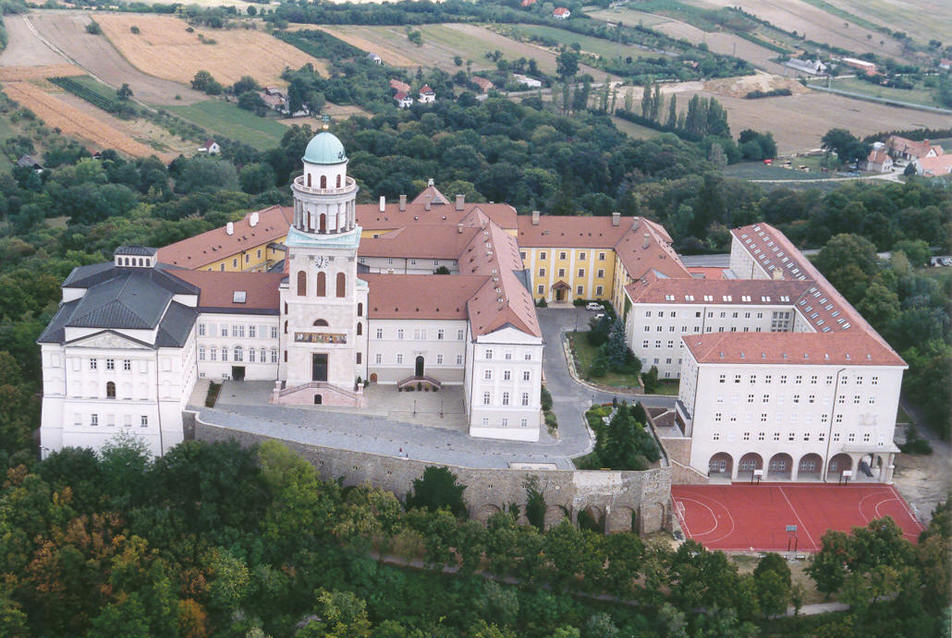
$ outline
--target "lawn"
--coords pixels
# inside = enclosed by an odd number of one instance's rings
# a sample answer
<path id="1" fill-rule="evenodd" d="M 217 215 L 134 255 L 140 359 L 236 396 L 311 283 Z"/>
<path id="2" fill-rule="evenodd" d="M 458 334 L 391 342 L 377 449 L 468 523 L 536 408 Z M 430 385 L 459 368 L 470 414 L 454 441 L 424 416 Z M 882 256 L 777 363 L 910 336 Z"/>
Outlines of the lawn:
<path id="1" fill-rule="evenodd" d="M 238 141 L 246 143 L 260 150 L 266 150 L 276 147 L 287 129 L 286 126 L 273 119 L 259 117 L 248 111 L 239 108 L 235 105 L 221 100 L 209 100 L 192 105 L 166 107 L 173 113 L 216 134 Z"/>
<path id="2" fill-rule="evenodd" d="M 868 96 L 934 107 L 944 107 L 937 99 L 935 92 L 920 85 L 913 89 L 900 89 L 875 85 L 857 78 L 842 78 L 833 80 L 830 88 L 846 91 Z"/>
<path id="3" fill-rule="evenodd" d="M 816 169 L 813 164 L 818 163 L 806 161 L 812 158 L 793 158 L 793 166 L 804 165 L 810 166 L 810 172 L 788 169 L 778 165 L 769 166 L 759 162 L 743 162 L 727 166 L 722 173 L 727 177 L 751 180 L 812 180 L 828 178 L 832 176 L 830 172 L 825 173 Z"/>
<path id="4" fill-rule="evenodd" d="M 576 370 L 580 377 L 586 380 L 599 385 L 620 388 L 633 388 L 640 387 L 640 380 L 637 376 L 610 372 L 599 378 L 593 378 L 588 374 L 598 349 L 589 345 L 584 332 L 579 332 L 569 332 L 568 336 L 575 356 Z"/>
<path id="5" fill-rule="evenodd" d="M 663 379 L 658 381 L 656 389 L 652 394 L 675 396 L 679 395 L 679 380 Z"/>
<path id="6" fill-rule="evenodd" d="M 17 132 L 10 124 L 6 117 L 0 117 L 0 139 L 5 140 L 15 136 Z M 0 171 L 7 171 L 12 168 L 13 164 L 5 154 L 0 153 Z"/>
<path id="7" fill-rule="evenodd" d="M 72 76 L 71 79 L 75 82 L 81 85 L 88 90 L 109 100 L 115 100 L 117 97 L 117 90 L 114 88 L 88 75 Z"/>

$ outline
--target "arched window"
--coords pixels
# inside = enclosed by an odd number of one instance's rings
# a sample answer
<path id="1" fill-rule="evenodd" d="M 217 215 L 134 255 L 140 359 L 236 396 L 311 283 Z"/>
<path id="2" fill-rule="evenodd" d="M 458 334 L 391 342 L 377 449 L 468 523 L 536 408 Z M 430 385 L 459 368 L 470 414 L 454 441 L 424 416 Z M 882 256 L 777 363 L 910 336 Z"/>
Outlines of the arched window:
<path id="1" fill-rule="evenodd" d="M 307 187 L 309 187 L 309 189 L 312 185 L 312 177 L 310 173 L 307 176 Z"/>
<path id="2" fill-rule="evenodd" d="M 320 188 L 322 189 L 326 189 L 327 187 L 327 179 L 326 175 L 322 175 L 320 179 Z"/>
<path id="3" fill-rule="evenodd" d="M 234 358 L 233 356 L 234 361 L 243 361 L 243 350 L 241 346 L 235 346 L 234 349 Z"/>
<path id="4" fill-rule="evenodd" d="M 297 296 L 307 296 L 307 285 L 306 280 L 307 276 L 305 271 L 302 270 L 297 273 Z"/>
<path id="5" fill-rule="evenodd" d="M 284 304 L 284 314 L 287 315 L 288 313 L 288 305 L 286 301 Z"/>
<path id="6" fill-rule="evenodd" d="M 327 229 L 327 218 L 326 214 L 322 213 L 319 218 L 319 232 L 324 233 Z"/>
<path id="7" fill-rule="evenodd" d="M 326 296 L 326 272 L 320 272 L 317 274 L 316 287 L 315 294 L 320 297 Z"/>
<path id="8" fill-rule="evenodd" d="M 323 319 L 318 319 L 313 322 L 313 326 L 323 327 L 327 327 L 329 325 L 327 321 Z"/>
<path id="9" fill-rule="evenodd" d="M 288 323 L 287 319 L 284 323 L 284 334 L 287 334 L 288 332 Z"/>
<path id="10" fill-rule="evenodd" d="M 359 335 L 357 336 L 362 335 L 362 323 L 358 321 L 356 329 L 356 334 Z"/>
<path id="11" fill-rule="evenodd" d="M 108 399 L 116 399 L 116 387 L 114 382 L 110 381 L 106 385 L 106 395 Z"/>
<path id="12" fill-rule="evenodd" d="M 338 174 L 336 178 L 336 188 L 341 188 L 341 181 L 342 179 L 340 174 Z"/>
<path id="13" fill-rule="evenodd" d="M 336 281 L 336 296 L 340 298 L 345 297 L 346 289 L 346 281 L 345 274 L 341 272 L 337 274 Z"/>
<path id="14" fill-rule="evenodd" d="M 363 307 L 362 303 L 358 303 L 357 308 L 357 316 L 363 316 Z"/>

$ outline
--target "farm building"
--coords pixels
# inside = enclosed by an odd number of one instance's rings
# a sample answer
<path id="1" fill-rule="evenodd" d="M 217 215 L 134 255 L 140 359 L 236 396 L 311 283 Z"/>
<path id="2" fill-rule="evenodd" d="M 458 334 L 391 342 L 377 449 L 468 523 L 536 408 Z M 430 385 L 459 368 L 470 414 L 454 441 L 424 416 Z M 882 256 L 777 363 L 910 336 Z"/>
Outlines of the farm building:
<path id="1" fill-rule="evenodd" d="M 221 149 L 218 143 L 211 139 L 207 139 L 205 143 L 198 147 L 198 152 L 203 153 L 210 155 L 216 155 L 220 153 Z"/>
<path id="2" fill-rule="evenodd" d="M 553 10 L 553 16 L 554 18 L 563 20 L 568 19 L 571 15 L 570 9 L 563 7 L 559 7 Z"/>
<path id="3" fill-rule="evenodd" d="M 474 76 L 471 80 L 473 84 L 477 85 L 482 93 L 486 93 L 494 88 L 494 84 L 488 79 L 483 77 L 478 76 Z"/>
<path id="4" fill-rule="evenodd" d="M 432 88 L 426 83 L 419 91 L 419 102 L 422 104 L 433 103 L 436 99 L 436 95 Z"/>
<path id="5" fill-rule="evenodd" d="M 398 107 L 406 109 L 411 107 L 414 101 L 412 97 L 402 91 L 398 91 L 393 98 L 396 103 Z"/>
<path id="6" fill-rule="evenodd" d="M 893 161 L 886 150 L 885 145 L 878 142 L 870 152 L 867 158 L 863 163 L 862 167 L 864 171 L 879 173 L 886 173 L 891 171 L 893 167 Z"/>
<path id="7" fill-rule="evenodd" d="M 522 74 L 513 74 L 513 78 L 518 82 L 522 84 L 531 89 L 536 88 L 542 88 L 542 83 L 541 81 Z"/>

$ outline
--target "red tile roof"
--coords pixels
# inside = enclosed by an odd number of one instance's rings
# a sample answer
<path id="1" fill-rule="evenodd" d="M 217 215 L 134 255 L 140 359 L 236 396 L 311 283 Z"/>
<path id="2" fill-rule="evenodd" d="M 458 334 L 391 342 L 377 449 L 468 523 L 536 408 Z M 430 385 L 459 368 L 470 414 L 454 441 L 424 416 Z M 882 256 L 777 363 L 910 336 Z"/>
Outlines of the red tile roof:
<path id="1" fill-rule="evenodd" d="M 516 229 L 517 210 L 507 204 L 464 204 L 462 211 L 457 211 L 454 203 L 432 203 L 429 212 L 425 208 L 425 203 L 419 197 L 406 205 L 406 210 L 400 212 L 398 203 L 394 202 L 385 203 L 385 211 L 380 211 L 378 204 L 355 205 L 357 222 L 364 230 L 393 230 L 410 225 L 419 224 L 444 224 L 455 225 L 463 221 L 473 213 L 480 213 L 506 229 Z"/>
<path id="2" fill-rule="evenodd" d="M 866 332 L 857 331 L 850 333 L 844 332 L 827 334 L 786 332 L 768 333 L 719 333 L 688 335 L 682 337 L 685 345 L 699 363 L 794 365 L 851 365 L 906 366 L 904 361 L 892 350 Z"/>
<path id="3" fill-rule="evenodd" d="M 406 83 L 396 79 L 392 79 L 388 82 L 391 88 L 403 93 L 408 94 L 411 89 L 410 85 Z"/>
<path id="4" fill-rule="evenodd" d="M 634 303 L 659 303 L 713 305 L 720 304 L 745 305 L 793 305 L 810 286 L 810 282 L 800 281 L 775 281 L 767 279 L 729 279 L 661 278 L 651 273 L 626 286 L 625 290 Z"/>
<path id="5" fill-rule="evenodd" d="M 940 176 L 952 173 L 952 154 L 945 154 L 935 157 L 926 157 L 918 159 L 918 163 L 922 170 L 922 174 L 926 176 Z"/>
<path id="6" fill-rule="evenodd" d="M 357 276 L 369 284 L 368 316 L 372 319 L 467 319 L 467 302 L 485 282 L 487 277 L 479 275 L 425 275 L 371 274 L 365 273 Z"/>
<path id="7" fill-rule="evenodd" d="M 688 266 L 687 269 L 692 277 L 707 280 L 715 280 L 724 278 L 724 272 L 728 269 L 715 267 L 710 267 Z"/>
<path id="8" fill-rule="evenodd" d="M 170 270 L 165 271 L 186 282 L 197 286 L 200 290 L 198 305 L 202 311 L 211 311 L 245 313 L 257 311 L 261 314 L 278 314 L 280 302 L 279 289 L 284 273 L 228 272 L 193 270 Z M 244 303 L 235 301 L 235 292 L 245 292 Z"/>
<path id="9" fill-rule="evenodd" d="M 383 234 L 374 238 L 362 238 L 358 250 L 358 257 L 390 257 L 436 259 L 456 259 L 479 230 L 473 226 L 423 224 L 406 226 Z"/>
<path id="10" fill-rule="evenodd" d="M 273 206 L 256 212 L 247 214 L 244 218 L 233 223 L 234 234 L 228 235 L 225 227 L 219 227 L 158 249 L 158 261 L 188 269 L 198 269 L 245 250 L 280 239 L 286 236 L 292 220 L 292 209 L 288 207 Z M 258 223 L 252 228 L 251 219 L 257 213 Z"/>

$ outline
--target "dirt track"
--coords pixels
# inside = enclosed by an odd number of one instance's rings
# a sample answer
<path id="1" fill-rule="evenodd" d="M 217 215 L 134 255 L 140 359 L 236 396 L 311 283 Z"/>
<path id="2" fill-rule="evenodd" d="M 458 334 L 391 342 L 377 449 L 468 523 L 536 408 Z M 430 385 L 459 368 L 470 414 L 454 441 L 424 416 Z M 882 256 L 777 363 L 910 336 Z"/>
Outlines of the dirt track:
<path id="1" fill-rule="evenodd" d="M 137 99 L 153 104 L 189 104 L 208 98 L 184 85 L 150 76 L 132 67 L 109 42 L 104 36 L 87 34 L 84 27 L 90 20 L 88 13 L 58 11 L 54 12 L 38 12 L 6 17 L 5 23 L 12 37 L 0 60 L 0 65 L 53 64 L 68 62 L 78 65 L 105 83 L 115 87 L 128 83 Z M 174 99 L 177 94 L 181 100 Z"/>

